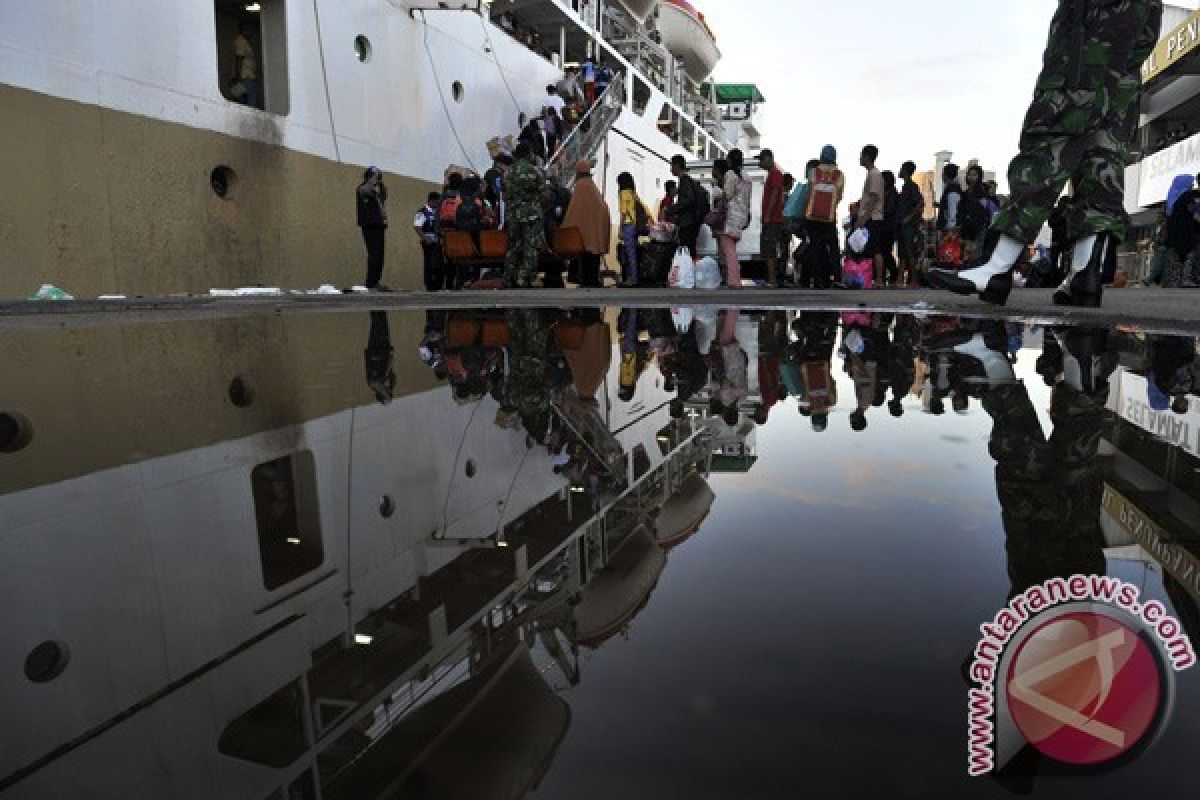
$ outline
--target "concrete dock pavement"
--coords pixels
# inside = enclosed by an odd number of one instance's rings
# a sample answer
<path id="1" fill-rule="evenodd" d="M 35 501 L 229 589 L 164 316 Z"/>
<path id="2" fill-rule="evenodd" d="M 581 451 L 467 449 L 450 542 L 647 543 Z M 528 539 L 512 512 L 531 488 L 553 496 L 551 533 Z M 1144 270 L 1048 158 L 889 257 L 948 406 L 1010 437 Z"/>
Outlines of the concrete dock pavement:
<path id="1" fill-rule="evenodd" d="M 1106 292 L 1103 308 L 1091 309 L 1054 306 L 1051 290 L 1014 290 L 1006 307 L 991 306 L 975 298 L 929 289 L 844 290 L 740 289 L 693 290 L 604 288 L 600 289 L 538 289 L 446 292 L 398 291 L 383 293 L 326 295 L 295 293 L 243 297 L 175 296 L 96 300 L 84 298 L 67 301 L 0 300 L 0 328 L 54 325 L 81 325 L 231 316 L 260 313 L 349 312 L 371 310 L 412 310 L 469 308 L 620 306 L 631 307 L 713 306 L 749 309 L 860 310 L 958 316 L 975 318 L 1026 319 L 1049 323 L 1124 326 L 1160 332 L 1200 334 L 1200 291 L 1189 289 L 1129 288 Z"/>

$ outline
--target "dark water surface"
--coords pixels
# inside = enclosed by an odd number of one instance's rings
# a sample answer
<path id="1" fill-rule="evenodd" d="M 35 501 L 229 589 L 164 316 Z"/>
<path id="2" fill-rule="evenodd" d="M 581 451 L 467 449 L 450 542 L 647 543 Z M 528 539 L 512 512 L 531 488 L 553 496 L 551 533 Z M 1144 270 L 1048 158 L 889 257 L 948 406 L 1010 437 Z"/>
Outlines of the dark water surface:
<path id="1" fill-rule="evenodd" d="M 1155 741 L 1099 772 L 1057 763 L 1017 740 L 1015 757 L 990 777 L 967 777 L 967 667 L 980 630 L 1015 594 L 1053 577 L 1103 573 L 1131 583 L 1200 638 L 1200 390 L 1196 341 L 1154 333 L 857 313 L 588 309 L 274 316 L 0 332 L 0 798 L 783 798 L 1134 797 L 1196 793 L 1200 668 L 1172 674 L 1173 694 Z"/>

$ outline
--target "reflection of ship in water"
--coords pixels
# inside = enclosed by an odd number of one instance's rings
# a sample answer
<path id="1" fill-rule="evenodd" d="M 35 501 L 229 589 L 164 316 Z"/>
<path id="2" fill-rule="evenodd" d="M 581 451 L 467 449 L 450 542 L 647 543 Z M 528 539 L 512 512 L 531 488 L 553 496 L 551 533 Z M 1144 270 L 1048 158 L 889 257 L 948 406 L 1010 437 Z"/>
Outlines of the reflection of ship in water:
<path id="1" fill-rule="evenodd" d="M 407 359 L 427 332 L 407 316 L 277 318 L 94 329 L 84 344 L 69 330 L 7 333 L 2 359 L 13 382 L 8 417 L 30 431 L 5 458 L 0 504 L 3 599 L 0 647 L 29 680 L 0 682 L 0 791 L 7 797 L 344 797 L 405 796 L 520 797 L 540 780 L 570 722 L 562 691 L 581 680 L 576 650 L 624 628 L 649 595 L 665 562 L 664 550 L 693 534 L 708 508 L 706 431 L 668 415 L 669 393 L 646 390 L 635 418 L 600 415 L 615 400 L 581 367 L 550 400 L 552 440 L 496 417 L 511 396 L 465 398 Z M 619 477 L 594 489 L 586 477 L 613 468 Z M 588 467 L 572 476 L 555 444 Z"/>
<path id="2" fill-rule="evenodd" d="M 1197 357 L 1195 340 L 1186 337 L 1148 336 L 1122 342 L 1121 362 L 1108 403 L 1109 414 L 1102 437 L 1100 453 L 1104 483 L 1100 520 L 1108 558 L 1143 562 L 1148 572 L 1157 572 L 1178 617 L 1193 641 L 1200 641 L 1200 402 L 1186 400 L 1195 390 Z"/>

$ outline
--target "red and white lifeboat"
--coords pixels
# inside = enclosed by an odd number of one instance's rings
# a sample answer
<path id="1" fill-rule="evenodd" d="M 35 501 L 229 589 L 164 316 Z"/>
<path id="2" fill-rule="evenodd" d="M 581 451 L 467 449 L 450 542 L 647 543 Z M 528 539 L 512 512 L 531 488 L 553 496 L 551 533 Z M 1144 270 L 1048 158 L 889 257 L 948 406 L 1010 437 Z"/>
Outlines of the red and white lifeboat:
<path id="1" fill-rule="evenodd" d="M 625 8 L 639 23 L 645 23 L 660 0 L 618 0 L 619 4 Z"/>
<path id="2" fill-rule="evenodd" d="M 687 74 L 694 82 L 701 83 L 709 77 L 721 57 L 714 35 L 701 14 L 688 0 L 662 0 L 659 6 L 658 29 L 665 47 L 683 62 Z"/>

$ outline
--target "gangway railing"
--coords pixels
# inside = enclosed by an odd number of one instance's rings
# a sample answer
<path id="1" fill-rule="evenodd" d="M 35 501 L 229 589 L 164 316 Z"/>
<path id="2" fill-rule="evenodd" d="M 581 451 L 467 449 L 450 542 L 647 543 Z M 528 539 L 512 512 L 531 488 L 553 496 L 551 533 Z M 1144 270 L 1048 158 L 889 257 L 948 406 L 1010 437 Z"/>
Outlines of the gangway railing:
<path id="1" fill-rule="evenodd" d="M 592 159 L 597 153 L 625 105 L 625 78 L 623 74 L 614 75 L 613 81 L 581 119 L 574 129 L 565 139 L 548 161 L 547 173 L 562 186 L 568 187 L 573 183 L 575 175 L 574 166 L 579 161 Z"/>

